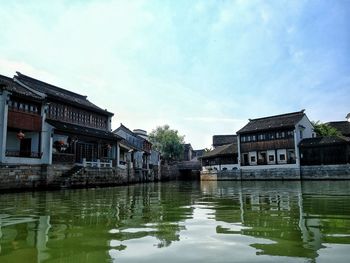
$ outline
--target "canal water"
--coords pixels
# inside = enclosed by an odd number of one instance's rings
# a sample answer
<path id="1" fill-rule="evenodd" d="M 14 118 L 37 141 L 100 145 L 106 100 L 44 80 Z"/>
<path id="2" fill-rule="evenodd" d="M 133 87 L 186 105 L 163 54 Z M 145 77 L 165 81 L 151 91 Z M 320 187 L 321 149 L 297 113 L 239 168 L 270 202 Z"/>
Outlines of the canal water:
<path id="1" fill-rule="evenodd" d="M 350 181 L 328 181 L 300 182 L 170 182 L 95 189 L 65 190 L 65 191 L 0 194 L 0 262 L 167 262 L 350 262 Z"/>

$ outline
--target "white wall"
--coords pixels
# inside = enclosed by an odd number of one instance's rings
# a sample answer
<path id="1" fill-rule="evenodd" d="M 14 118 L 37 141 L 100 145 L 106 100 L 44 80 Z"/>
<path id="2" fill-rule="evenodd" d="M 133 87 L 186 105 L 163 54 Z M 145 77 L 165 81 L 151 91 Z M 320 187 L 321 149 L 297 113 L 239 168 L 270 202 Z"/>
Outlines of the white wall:
<path id="1" fill-rule="evenodd" d="M 7 133 L 6 150 L 17 151 L 21 150 L 20 149 L 20 141 L 17 137 L 17 132 L 10 131 Z M 24 132 L 25 136 L 25 138 L 31 138 L 31 151 L 34 152 L 38 152 L 39 148 L 38 149 L 39 143 L 39 133 L 37 132 Z"/>
<path id="2" fill-rule="evenodd" d="M 7 128 L 7 121 L 8 111 L 8 107 L 6 103 L 8 96 L 9 93 L 6 91 L 0 91 L 0 138 L 0 163 L 5 162 L 5 155 Z"/>
<path id="3" fill-rule="evenodd" d="M 299 142 L 303 139 L 308 138 L 312 138 L 314 133 L 312 124 L 309 120 L 305 114 L 304 117 L 295 125 L 296 137 L 296 143 L 299 144 Z M 300 135 L 300 131 L 302 131 L 303 136 L 302 137 L 301 139 Z"/>

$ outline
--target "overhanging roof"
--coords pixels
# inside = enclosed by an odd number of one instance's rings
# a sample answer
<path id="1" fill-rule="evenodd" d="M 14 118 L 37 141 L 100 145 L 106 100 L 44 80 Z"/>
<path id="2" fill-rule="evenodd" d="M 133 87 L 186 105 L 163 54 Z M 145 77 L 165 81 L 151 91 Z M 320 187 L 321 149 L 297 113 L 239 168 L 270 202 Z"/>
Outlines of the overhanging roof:
<path id="1" fill-rule="evenodd" d="M 46 122 L 53 126 L 56 130 L 73 134 L 81 135 L 103 139 L 109 140 L 118 141 L 122 139 L 121 137 L 111 132 L 106 131 L 87 127 L 85 127 L 77 125 L 64 122 L 57 121 L 55 120 L 51 120 L 47 119 Z"/>

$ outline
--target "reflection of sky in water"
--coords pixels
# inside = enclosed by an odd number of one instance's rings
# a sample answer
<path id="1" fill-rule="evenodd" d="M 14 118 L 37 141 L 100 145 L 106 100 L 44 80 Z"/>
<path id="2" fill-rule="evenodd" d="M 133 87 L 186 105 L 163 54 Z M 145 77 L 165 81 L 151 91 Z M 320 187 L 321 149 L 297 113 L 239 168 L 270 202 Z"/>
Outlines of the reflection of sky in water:
<path id="1" fill-rule="evenodd" d="M 99 262 L 109 260 L 116 262 L 286 262 L 348 262 L 348 252 L 350 248 L 350 182 L 208 182 L 200 184 L 189 182 L 172 182 L 161 184 L 152 184 L 100 189 L 65 191 L 29 194 L 25 193 L 0 195 L 0 262 L 18 262 L 28 258 L 28 253 L 34 259 L 30 262 L 61 262 L 65 261 L 84 262 Z"/>

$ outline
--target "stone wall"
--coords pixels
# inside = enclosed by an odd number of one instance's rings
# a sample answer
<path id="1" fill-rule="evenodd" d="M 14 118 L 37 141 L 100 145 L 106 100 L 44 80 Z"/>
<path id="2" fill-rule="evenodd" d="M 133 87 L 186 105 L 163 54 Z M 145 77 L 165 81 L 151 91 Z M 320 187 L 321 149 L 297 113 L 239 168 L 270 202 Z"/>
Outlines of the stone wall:
<path id="1" fill-rule="evenodd" d="M 11 189 L 19 189 L 36 188 L 41 186 L 44 182 L 41 175 L 42 173 L 42 167 L 39 165 L 37 166 L 21 165 L 19 166 L 0 166 L 0 190 Z"/>
<path id="2" fill-rule="evenodd" d="M 350 180 L 350 164 L 345 165 L 332 165 L 310 166 L 303 166 L 299 169 L 292 168 L 266 169 L 252 169 L 246 170 L 242 169 L 238 170 L 220 171 L 211 171 L 201 172 L 201 181 L 218 181 L 229 180 L 233 181 L 242 180 Z"/>
<path id="3" fill-rule="evenodd" d="M 328 165 L 306 166 L 302 166 L 301 169 L 301 179 L 306 180 L 349 180 L 350 178 L 350 164 L 346 164 L 342 165 Z"/>
<path id="4" fill-rule="evenodd" d="M 153 167 L 150 171 L 144 170 L 125 169 L 119 168 L 95 168 L 85 167 L 77 168 L 77 171 L 72 172 L 73 165 L 56 164 L 52 165 L 26 165 L 0 166 L 0 190 L 50 189 L 58 189 L 63 187 L 68 188 L 80 188 L 85 187 L 108 186 L 127 184 L 146 182 L 158 181 L 162 179 L 160 169 L 158 166 Z M 166 179 L 174 179 L 172 175 L 174 172 L 172 168 L 165 178 Z"/>
<path id="5" fill-rule="evenodd" d="M 161 181 L 176 180 L 179 176 L 179 171 L 177 165 L 161 165 L 161 172 L 160 179 Z"/>

